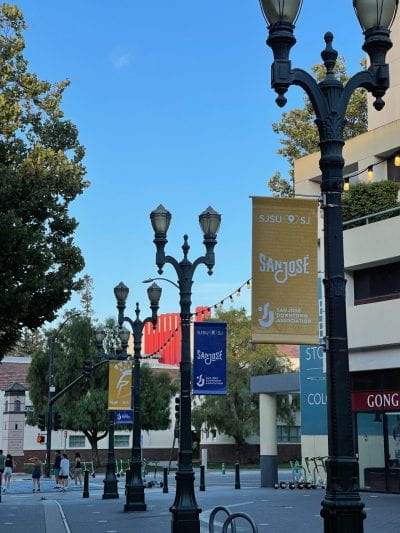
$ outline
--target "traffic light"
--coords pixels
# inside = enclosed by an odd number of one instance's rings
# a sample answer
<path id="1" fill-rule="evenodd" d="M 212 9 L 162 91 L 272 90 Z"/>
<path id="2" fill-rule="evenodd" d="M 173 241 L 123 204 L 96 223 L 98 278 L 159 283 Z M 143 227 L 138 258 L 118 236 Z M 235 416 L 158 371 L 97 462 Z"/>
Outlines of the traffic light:
<path id="1" fill-rule="evenodd" d="M 56 412 L 55 414 L 54 412 L 53 430 L 56 431 L 60 430 L 62 426 L 62 418 L 60 414 Z"/>
<path id="2" fill-rule="evenodd" d="M 85 360 L 84 363 L 84 368 L 83 372 L 85 377 L 88 378 L 90 378 L 93 370 L 92 361 L 88 360 Z"/>
<path id="3" fill-rule="evenodd" d="M 38 415 L 37 424 L 38 426 L 41 431 L 45 431 L 46 427 L 45 414 L 41 413 Z"/>
<path id="4" fill-rule="evenodd" d="M 175 416 L 176 424 L 179 424 L 180 420 L 180 397 L 176 397 L 175 400 Z"/>

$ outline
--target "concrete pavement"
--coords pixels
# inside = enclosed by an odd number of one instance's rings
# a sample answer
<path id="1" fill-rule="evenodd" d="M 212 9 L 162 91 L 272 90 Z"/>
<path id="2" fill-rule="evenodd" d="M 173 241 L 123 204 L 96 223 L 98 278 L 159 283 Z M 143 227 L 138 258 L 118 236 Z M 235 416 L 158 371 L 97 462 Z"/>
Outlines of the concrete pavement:
<path id="1" fill-rule="evenodd" d="M 170 530 L 171 518 L 169 507 L 173 501 L 175 492 L 173 475 L 170 475 L 170 493 L 164 495 L 161 488 L 146 489 L 146 502 L 149 508 L 143 513 L 124 513 L 124 478 L 120 482 L 120 498 L 116 500 L 102 500 L 102 477 L 90 478 L 90 499 L 83 499 L 81 490 L 73 488 L 65 493 L 59 493 L 50 488 L 46 492 L 37 493 L 17 491 L 3 495 L 0 507 L 0 529 L 2 533 L 81 533 L 128 533 L 145 529 L 147 533 L 160 533 Z M 219 471 L 209 471 L 206 477 L 206 492 L 198 492 L 198 477 L 196 473 L 196 496 L 199 505 L 202 509 L 201 518 L 202 533 L 208 532 L 208 518 L 215 505 L 225 505 L 233 512 L 240 511 L 248 513 L 255 520 L 260 532 L 285 533 L 294 530 L 298 533 L 319 533 L 323 531 L 323 524 L 319 515 L 321 498 L 325 495 L 323 490 L 281 490 L 259 488 L 259 471 L 242 471 L 241 479 L 242 489 L 234 490 L 234 472 L 227 472 L 224 477 Z M 365 524 L 365 533 L 375 533 L 379 531 L 386 533 L 400 533 L 400 495 L 362 493 L 362 498 L 366 505 L 367 517 Z M 244 522 L 238 522 L 238 531 L 251 531 Z M 217 515 L 216 525 L 222 526 L 223 514 Z M 289 478 L 289 472 L 282 472 L 281 478 Z"/>

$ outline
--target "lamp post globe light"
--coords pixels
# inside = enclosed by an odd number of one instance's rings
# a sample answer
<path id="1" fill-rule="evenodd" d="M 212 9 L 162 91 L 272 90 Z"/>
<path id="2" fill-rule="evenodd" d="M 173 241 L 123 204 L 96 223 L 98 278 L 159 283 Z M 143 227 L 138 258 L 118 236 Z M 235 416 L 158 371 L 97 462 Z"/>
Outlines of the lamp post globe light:
<path id="1" fill-rule="evenodd" d="M 156 246 L 156 262 L 159 274 L 163 274 L 163 267 L 167 263 L 172 265 L 178 277 L 178 284 L 180 299 L 181 338 L 180 387 L 180 433 L 178 467 L 176 474 L 176 493 L 174 502 L 170 509 L 172 516 L 171 533 L 200 533 L 199 515 L 201 511 L 197 504 L 194 489 L 194 475 L 192 463 L 191 406 L 191 363 L 190 340 L 191 302 L 191 291 L 194 273 L 198 265 L 203 264 L 207 266 L 210 276 L 215 263 L 214 249 L 217 242 L 216 237 L 221 221 L 221 215 L 209 207 L 199 215 L 199 221 L 204 237 L 203 243 L 206 249 L 206 255 L 197 258 L 193 263 L 188 259 L 189 246 L 187 234 L 183 236 L 184 241 L 182 246 L 183 258 L 179 263 L 175 258 L 165 254 L 164 248 L 167 242 L 167 232 L 171 219 L 171 214 L 161 205 L 150 214 L 151 223 L 155 234 L 154 242 Z"/>
<path id="2" fill-rule="evenodd" d="M 281 108 L 286 102 L 285 94 L 290 85 L 298 85 L 306 92 L 315 111 L 321 150 L 320 166 L 322 173 L 321 193 L 324 212 L 324 236 L 326 336 L 326 347 L 328 431 L 327 488 L 321 511 L 324 522 L 324 531 L 331 533 L 358 533 L 363 531 L 364 507 L 359 495 L 358 464 L 355 453 L 350 394 L 350 381 L 347 334 L 341 200 L 343 185 L 343 131 L 347 106 L 352 93 L 361 86 L 375 97 L 374 106 L 378 111 L 384 107 L 383 97 L 389 86 L 388 66 L 385 61 L 386 53 L 392 46 L 389 31 L 397 10 L 398 0 L 353 0 L 354 7 L 365 37 L 363 49 L 369 55 L 370 65 L 368 69 L 357 73 L 344 85 L 334 77 L 334 69 L 338 53 L 332 48 L 333 35 L 327 32 L 324 37 L 326 45 L 321 54 L 326 70 L 325 79 L 318 83 L 306 72 L 300 69 L 292 69 L 289 57 L 291 47 L 295 44 L 294 24 L 301 8 L 301 0 L 260 0 L 261 9 L 268 24 L 269 35 L 267 41 L 273 52 L 272 76 L 271 85 L 278 95 L 276 102 Z"/>
<path id="3" fill-rule="evenodd" d="M 116 463 L 114 445 L 115 415 L 114 410 L 109 410 L 108 448 L 107 459 L 106 472 L 104 480 L 104 488 L 102 498 L 105 499 L 115 499 L 119 498 L 118 489 L 118 481 L 116 475 Z M 113 352 L 107 355 L 104 350 L 104 342 L 106 335 L 105 331 L 100 327 L 95 330 L 95 339 L 98 357 L 103 360 L 107 359 L 110 361 L 118 358 Z"/>
<path id="4" fill-rule="evenodd" d="M 129 338 L 129 330 L 123 327 L 124 322 L 129 323 L 132 329 L 134 341 L 134 364 L 132 368 L 132 389 L 133 411 L 133 436 L 131 457 L 130 464 L 130 479 L 126 489 L 126 502 L 124 506 L 124 511 L 145 511 L 146 507 L 142 474 L 141 447 L 141 420 L 140 405 L 141 383 L 140 365 L 143 329 L 146 323 L 150 322 L 155 326 L 157 322 L 157 314 L 162 290 L 155 282 L 147 289 L 152 315 L 143 320 L 139 319 L 140 311 L 138 302 L 136 305 L 135 312 L 136 316 L 135 321 L 124 315 L 129 288 L 121 282 L 114 289 L 114 293 L 117 300 L 118 316 L 118 322 L 120 329 L 120 336 L 123 347 L 127 347 Z"/>

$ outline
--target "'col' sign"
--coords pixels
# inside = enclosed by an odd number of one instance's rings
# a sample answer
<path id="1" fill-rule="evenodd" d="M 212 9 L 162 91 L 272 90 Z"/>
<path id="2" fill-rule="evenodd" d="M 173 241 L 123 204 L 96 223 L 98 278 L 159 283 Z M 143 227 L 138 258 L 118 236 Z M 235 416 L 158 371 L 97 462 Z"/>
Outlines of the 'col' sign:
<path id="1" fill-rule="evenodd" d="M 204 395 L 222 395 L 226 394 L 226 323 L 206 322 L 198 322 L 194 324 L 194 346 L 193 369 L 193 394 Z"/>
<path id="2" fill-rule="evenodd" d="M 390 390 L 392 391 L 368 392 L 353 392 L 351 396 L 352 400 L 352 411 L 383 411 L 400 410 L 400 390 Z"/>

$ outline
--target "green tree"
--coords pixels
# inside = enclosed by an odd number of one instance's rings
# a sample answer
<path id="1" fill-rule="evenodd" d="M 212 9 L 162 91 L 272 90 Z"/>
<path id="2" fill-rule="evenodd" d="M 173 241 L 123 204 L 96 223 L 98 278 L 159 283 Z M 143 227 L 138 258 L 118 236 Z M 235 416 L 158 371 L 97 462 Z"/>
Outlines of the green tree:
<path id="1" fill-rule="evenodd" d="M 235 439 L 237 460 L 242 460 L 242 455 L 247 437 L 259 430 L 259 420 L 258 395 L 250 393 L 250 377 L 255 375 L 274 374 L 290 370 L 290 364 L 286 358 L 278 356 L 274 345 L 255 345 L 251 343 L 251 322 L 243 308 L 239 310 L 217 311 L 216 321 L 227 322 L 228 339 L 227 344 L 227 396 L 208 396 L 193 408 L 193 424 L 198 432 L 204 423 L 210 428 L 215 428 L 219 431 Z M 289 423 L 292 423 L 292 410 L 286 398 L 282 397 L 278 403 L 278 415 Z"/>
<path id="2" fill-rule="evenodd" d="M 32 331 L 25 327 L 22 328 L 20 337 L 16 343 L 9 352 L 9 354 L 15 356 L 19 357 L 30 356 L 43 346 L 44 337 L 40 329 L 34 330 Z"/>
<path id="3" fill-rule="evenodd" d="M 108 375 L 107 364 L 96 369 L 92 377 L 88 380 L 82 380 L 55 402 L 53 410 L 61 414 L 63 428 L 81 432 L 87 437 L 92 449 L 93 460 L 99 465 L 98 441 L 105 437 L 108 431 L 107 398 Z M 83 373 L 84 360 L 90 360 L 94 363 L 98 362 L 97 353 L 94 338 L 94 325 L 90 317 L 82 315 L 74 317 L 67 322 L 57 337 L 55 345 L 54 370 L 56 389 L 57 393 Z M 49 346 L 33 355 L 28 374 L 29 392 L 34 408 L 33 416 L 27 422 L 36 425 L 36 414 L 47 410 Z M 46 332 L 49 339 L 53 336 L 56 330 L 50 330 Z"/>
<path id="4" fill-rule="evenodd" d="M 89 184 L 84 180 L 85 169 L 82 163 L 84 149 L 78 140 L 77 127 L 69 120 L 64 119 L 60 106 L 63 94 L 70 82 L 64 81 L 54 84 L 39 79 L 37 75 L 28 71 L 28 64 L 23 55 L 25 44 L 23 34 L 26 27 L 23 15 L 16 5 L 1 3 L 0 9 L 0 250 L 0 359 L 16 342 L 23 328 L 36 329 L 45 322 L 54 320 L 56 313 L 70 298 L 72 291 L 78 288 L 76 277 L 85 264 L 79 248 L 74 245 L 73 236 L 78 222 L 69 215 L 69 205 Z"/>
<path id="5" fill-rule="evenodd" d="M 61 414 L 63 428 L 84 433 L 90 444 L 94 463 L 99 464 L 98 442 L 108 434 L 108 415 L 107 406 L 108 384 L 108 366 L 105 364 L 97 368 L 89 380 L 82 380 L 54 403 L 54 410 Z M 99 362 L 93 334 L 97 326 L 89 316 L 81 315 L 70 319 L 58 335 L 55 346 L 55 380 L 57 393 L 83 373 L 84 360 L 91 360 L 94 364 Z M 147 431 L 165 429 L 170 425 L 170 402 L 177 389 L 167 373 L 154 373 L 145 364 L 142 368 L 141 406 L 142 428 Z M 37 414 L 47 410 L 49 348 L 43 345 L 43 348 L 34 353 L 28 374 L 29 390 L 34 410 L 27 420 L 32 425 L 36 425 Z M 115 352 L 115 339 L 118 331 L 115 319 L 109 318 L 103 326 L 106 333 L 106 341 L 111 353 Z M 54 334 L 55 330 L 46 331 L 48 339 Z"/>
<path id="6" fill-rule="evenodd" d="M 146 363 L 141 366 L 141 422 L 142 430 L 146 431 L 155 430 L 165 430 L 169 428 L 171 423 L 171 403 L 172 397 L 178 392 L 178 387 L 167 372 L 157 372 L 151 369 Z"/>
<path id="7" fill-rule="evenodd" d="M 318 150 L 319 142 L 318 130 L 315 124 L 315 114 L 308 97 L 304 95 L 304 107 L 296 108 L 288 112 L 284 112 L 280 122 L 272 124 L 273 131 L 280 136 L 281 149 L 276 150 L 278 154 L 283 155 L 287 160 L 290 166 L 288 179 L 283 178 L 278 171 L 268 180 L 268 186 L 274 196 L 290 196 L 294 194 L 294 161 Z M 353 93 L 348 106 L 346 116 L 347 123 L 344 129 L 344 141 L 367 131 L 367 92 L 363 89 L 358 89 Z M 336 77 L 345 85 L 349 78 L 346 69 L 344 57 L 339 57 L 336 63 L 335 70 Z M 312 67 L 316 80 L 321 81 L 325 76 L 325 67 L 321 63 Z M 365 66 L 364 61 L 361 66 Z"/>

